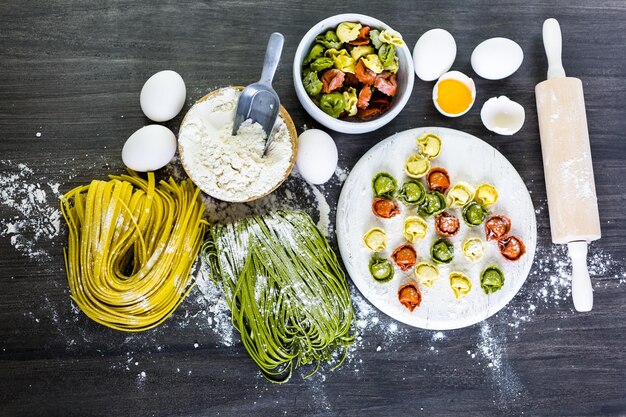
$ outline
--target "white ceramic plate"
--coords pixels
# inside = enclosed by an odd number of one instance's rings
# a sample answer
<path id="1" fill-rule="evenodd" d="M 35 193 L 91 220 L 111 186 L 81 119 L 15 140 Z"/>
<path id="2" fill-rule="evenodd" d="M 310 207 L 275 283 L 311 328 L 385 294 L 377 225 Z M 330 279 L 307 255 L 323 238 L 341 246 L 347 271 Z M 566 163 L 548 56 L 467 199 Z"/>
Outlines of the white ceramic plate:
<path id="1" fill-rule="evenodd" d="M 443 330 L 466 327 L 486 319 L 500 310 L 514 297 L 525 281 L 532 266 L 536 245 L 536 224 L 534 208 L 526 186 L 516 170 L 504 156 L 486 142 L 464 132 L 445 128 L 425 127 L 400 132 L 380 142 L 367 152 L 357 163 L 344 184 L 338 204 L 336 224 L 339 247 L 344 264 L 352 280 L 364 296 L 379 309 L 396 320 L 424 329 Z M 397 268 L 393 280 L 384 284 L 377 283 L 369 274 L 368 263 L 372 253 L 365 248 L 362 240 L 364 233 L 373 227 L 383 227 L 388 235 L 387 249 L 380 255 L 388 257 L 395 248 L 406 242 L 402 234 L 403 221 L 409 215 L 415 214 L 415 209 L 400 204 L 401 214 L 391 219 L 379 219 L 370 211 L 373 198 L 371 182 L 374 175 L 381 171 L 390 172 L 398 181 L 400 186 L 407 178 L 403 172 L 404 160 L 416 150 L 416 138 L 425 133 L 436 133 L 442 140 L 442 151 L 438 158 L 430 162 L 432 167 L 444 167 L 450 175 L 452 184 L 463 180 L 475 186 L 482 183 L 491 183 L 499 192 L 499 201 L 489 209 L 492 214 L 504 214 L 512 220 L 511 233 L 524 241 L 527 252 L 518 262 L 509 262 L 502 257 L 495 242 L 485 242 L 487 248 L 484 259 L 473 265 L 462 255 L 461 244 L 467 237 L 478 236 L 485 240 L 484 225 L 471 228 L 462 223 L 461 232 L 449 240 L 454 244 L 455 256 L 452 264 L 439 266 L 440 276 L 431 289 L 419 285 L 422 293 L 422 305 L 411 312 L 399 303 L 397 295 L 398 287 L 414 278 L 413 269 L 404 273 Z M 486 296 L 480 285 L 479 275 L 485 267 L 492 264 L 499 265 L 505 274 L 505 283 L 500 291 Z M 456 301 L 447 277 L 452 270 L 466 273 L 472 279 L 472 290 L 468 295 Z M 415 243 L 419 260 L 430 260 L 430 245 L 437 238 L 432 218 L 428 218 L 429 231 L 426 238 Z M 460 218 L 460 209 L 447 210 Z"/>

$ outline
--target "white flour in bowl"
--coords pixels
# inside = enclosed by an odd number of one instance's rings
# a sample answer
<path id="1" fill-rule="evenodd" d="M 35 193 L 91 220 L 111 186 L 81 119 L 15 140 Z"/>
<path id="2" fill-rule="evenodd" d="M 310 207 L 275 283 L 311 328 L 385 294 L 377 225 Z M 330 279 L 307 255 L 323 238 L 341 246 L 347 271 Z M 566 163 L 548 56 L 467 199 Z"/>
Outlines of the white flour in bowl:
<path id="1" fill-rule="evenodd" d="M 291 165 L 293 149 L 288 128 L 283 119 L 279 117 L 273 132 L 273 139 L 265 157 L 263 153 L 265 145 L 265 134 L 260 124 L 247 120 L 241 126 L 236 137 L 231 134 L 235 112 L 240 91 L 233 88 L 225 88 L 208 99 L 193 106 L 187 114 L 180 130 L 179 142 L 183 164 L 194 183 L 206 193 L 221 200 L 233 202 L 240 202 L 264 195 L 276 187 L 284 178 Z"/>

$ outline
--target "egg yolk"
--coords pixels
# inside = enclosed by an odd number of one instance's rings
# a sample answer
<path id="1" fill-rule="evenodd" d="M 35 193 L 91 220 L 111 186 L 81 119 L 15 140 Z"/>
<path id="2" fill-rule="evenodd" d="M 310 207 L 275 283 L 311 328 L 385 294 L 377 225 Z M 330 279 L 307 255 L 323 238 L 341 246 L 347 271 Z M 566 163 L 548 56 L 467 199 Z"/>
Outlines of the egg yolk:
<path id="1" fill-rule="evenodd" d="M 472 102 L 472 94 L 470 89 L 467 85 L 460 81 L 455 79 L 445 79 L 438 83 L 437 103 L 443 112 L 451 114 L 458 114 L 463 112 L 469 108 Z"/>

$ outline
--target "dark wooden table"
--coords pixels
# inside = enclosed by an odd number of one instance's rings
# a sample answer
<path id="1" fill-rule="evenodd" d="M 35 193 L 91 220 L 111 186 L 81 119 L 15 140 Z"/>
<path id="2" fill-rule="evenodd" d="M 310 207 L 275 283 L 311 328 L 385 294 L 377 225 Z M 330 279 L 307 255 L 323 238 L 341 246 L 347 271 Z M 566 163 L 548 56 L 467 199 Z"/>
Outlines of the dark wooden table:
<path id="1" fill-rule="evenodd" d="M 363 1 L 350 4 L 333 1 L 139 2 L 38 0 L 0 3 L 0 356 L 0 415 L 107 415 L 256 416 L 551 415 L 626 415 L 626 311 L 625 307 L 626 155 L 624 100 L 626 96 L 626 3 L 622 0 L 544 2 L 535 0 L 505 2 L 469 1 Z M 333 373 L 327 367 L 308 381 L 300 370 L 287 385 L 275 386 L 262 379 L 237 338 L 230 346 L 221 339 L 224 333 L 208 322 L 211 315 L 196 289 L 167 323 L 152 331 L 131 335 L 113 331 L 90 321 L 71 304 L 64 271 L 62 248 L 67 240 L 64 223 L 56 233 L 53 216 L 57 203 L 56 183 L 61 193 L 96 178 L 124 171 L 119 152 L 127 136 L 148 122 L 139 109 L 139 92 L 144 81 L 157 70 L 174 69 L 186 79 L 189 101 L 180 116 L 165 125 L 175 130 L 189 104 L 215 87 L 251 83 L 258 78 L 268 34 L 280 30 L 287 40 L 274 85 L 298 127 L 318 127 L 299 105 L 293 88 L 291 66 L 298 40 L 317 20 L 342 12 L 359 12 L 375 16 L 401 31 L 411 49 L 422 32 L 433 27 L 447 28 L 457 39 L 458 53 L 454 68 L 473 75 L 468 59 L 475 45 L 491 36 L 505 36 L 516 40 L 526 53 L 520 71 L 504 81 L 486 81 L 475 77 L 479 99 L 467 116 L 448 120 L 435 112 L 430 99 L 432 84 L 417 80 L 409 104 L 393 122 L 374 133 L 351 136 L 332 133 L 340 151 L 340 166 L 349 169 L 368 148 L 389 135 L 408 128 L 431 125 L 457 128 L 481 137 L 500 150 L 523 176 L 537 209 L 539 247 L 533 271 L 521 291 L 505 309 L 485 322 L 462 330 L 434 333 L 397 325 L 376 310 L 370 310 L 355 288 L 353 292 L 364 330 L 346 365 Z M 563 248 L 551 246 L 533 86 L 545 78 L 546 65 L 541 38 L 541 24 L 548 16 L 560 19 L 564 40 L 563 59 L 566 72 L 583 80 L 604 238 L 591 246 L 596 305 L 591 313 L 575 314 L 566 288 L 569 268 Z M 493 136 L 479 122 L 480 105 L 488 98 L 502 93 L 526 106 L 525 127 L 514 137 Z M 336 180 L 322 190 L 334 208 L 341 186 Z M 43 199 L 26 210 L 16 199 L 37 197 L 43 189 Z"/>

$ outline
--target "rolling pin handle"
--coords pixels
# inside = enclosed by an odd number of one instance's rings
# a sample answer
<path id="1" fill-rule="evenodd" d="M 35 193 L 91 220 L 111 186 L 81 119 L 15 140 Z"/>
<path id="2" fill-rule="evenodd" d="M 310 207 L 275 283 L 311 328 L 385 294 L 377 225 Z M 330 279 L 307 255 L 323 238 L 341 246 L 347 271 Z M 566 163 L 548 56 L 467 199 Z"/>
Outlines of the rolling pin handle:
<path id="1" fill-rule="evenodd" d="M 580 312 L 586 312 L 591 311 L 593 304 L 593 291 L 587 265 L 587 241 L 575 241 L 568 243 L 568 248 L 569 256 L 572 262 L 572 297 L 575 309 Z"/>
<path id="2" fill-rule="evenodd" d="M 558 22 L 555 18 L 550 18 L 545 20 L 543 26 L 543 40 L 548 62 L 548 66 L 547 79 L 562 78 L 566 77 L 561 58 L 562 48 L 562 39 L 560 27 Z"/>

